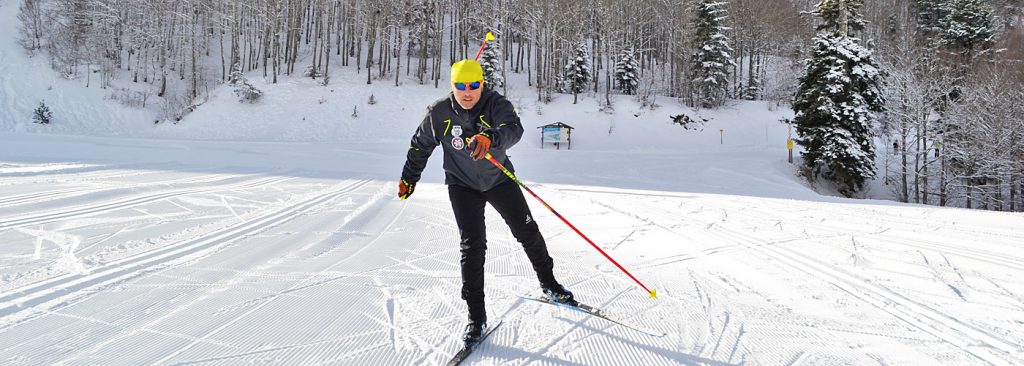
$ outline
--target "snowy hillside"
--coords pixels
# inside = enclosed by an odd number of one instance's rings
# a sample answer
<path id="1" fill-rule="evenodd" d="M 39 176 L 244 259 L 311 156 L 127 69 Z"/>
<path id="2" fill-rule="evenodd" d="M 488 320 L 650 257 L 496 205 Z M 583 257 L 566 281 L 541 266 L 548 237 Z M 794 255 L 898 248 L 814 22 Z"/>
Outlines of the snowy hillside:
<path id="1" fill-rule="evenodd" d="M 10 40 L 15 24 L 12 0 L 0 4 L 0 244 L 0 365 L 441 365 L 458 349 L 466 315 L 460 289 L 458 236 L 436 151 L 414 196 L 403 202 L 393 196 L 410 138 L 426 105 L 445 92 L 407 80 L 398 88 L 384 79 L 371 86 L 352 68 L 337 70 L 328 88 L 304 78 L 286 78 L 271 86 L 255 73 L 248 77 L 267 94 L 258 105 L 241 104 L 226 86 L 181 122 L 153 124 L 155 110 L 128 108 L 106 98 L 111 92 L 60 78 L 43 63 L 29 58 Z M 630 325 L 664 335 L 652 336 L 575 311 L 524 300 L 521 296 L 540 293 L 529 261 L 496 212 L 488 208 L 487 302 L 490 319 L 504 323 L 466 363 L 479 365 L 1024 365 L 1024 215 L 835 198 L 814 193 L 786 161 L 786 126 L 778 122 L 792 113 L 761 102 L 730 102 L 722 109 L 694 111 L 669 98 L 657 98 L 658 109 L 642 108 L 632 97 L 614 96 L 614 112 L 601 112 L 594 96 L 561 96 L 550 104 L 538 103 L 522 77 L 512 77 L 509 96 L 523 119 L 526 135 L 509 153 L 522 180 L 660 296 L 653 300 L 532 198 L 530 205 L 549 246 L 558 278 L 583 301 Z M 559 121 L 576 127 L 571 150 L 541 146 L 538 126 Z M 30 114 L 42 98 L 54 109 L 53 124 L 33 125 Z M 679 113 L 708 120 L 701 130 L 689 131 L 670 122 Z"/>

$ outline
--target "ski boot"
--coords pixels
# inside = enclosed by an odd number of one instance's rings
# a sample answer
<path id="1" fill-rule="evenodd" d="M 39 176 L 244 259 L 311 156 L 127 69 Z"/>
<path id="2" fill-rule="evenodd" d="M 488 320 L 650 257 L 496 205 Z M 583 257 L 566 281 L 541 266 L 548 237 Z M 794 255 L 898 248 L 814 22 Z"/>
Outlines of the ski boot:
<path id="1" fill-rule="evenodd" d="M 546 296 L 554 302 L 557 303 L 573 306 L 578 306 L 577 302 L 574 298 L 572 293 L 561 285 L 556 283 L 554 285 L 544 286 L 543 291 Z"/>
<path id="2" fill-rule="evenodd" d="M 472 347 L 479 343 L 483 336 L 486 329 L 486 321 L 480 321 L 470 320 L 465 329 L 463 340 L 466 347 Z"/>

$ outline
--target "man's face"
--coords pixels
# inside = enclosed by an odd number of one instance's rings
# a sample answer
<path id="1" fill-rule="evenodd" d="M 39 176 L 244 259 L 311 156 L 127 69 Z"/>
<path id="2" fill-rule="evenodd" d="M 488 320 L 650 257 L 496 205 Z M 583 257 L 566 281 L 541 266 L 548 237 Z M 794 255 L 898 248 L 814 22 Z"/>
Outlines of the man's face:
<path id="1" fill-rule="evenodd" d="M 465 85 L 465 90 L 461 90 L 455 85 L 459 83 L 452 83 L 452 88 L 454 96 L 456 100 L 462 108 L 468 110 L 473 108 L 480 99 L 482 92 L 483 83 L 481 81 L 478 88 L 471 90 L 470 83 L 461 83 Z"/>

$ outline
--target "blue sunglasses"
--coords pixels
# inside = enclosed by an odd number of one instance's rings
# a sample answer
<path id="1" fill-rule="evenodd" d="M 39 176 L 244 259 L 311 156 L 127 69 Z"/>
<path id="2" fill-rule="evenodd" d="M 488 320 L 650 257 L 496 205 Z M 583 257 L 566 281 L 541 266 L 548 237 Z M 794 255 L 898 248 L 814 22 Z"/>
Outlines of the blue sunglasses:
<path id="1" fill-rule="evenodd" d="M 474 82 L 469 83 L 455 82 L 454 84 L 455 88 L 460 91 L 464 91 L 468 89 L 471 90 L 475 90 L 479 89 L 482 85 L 482 81 L 476 81 Z"/>

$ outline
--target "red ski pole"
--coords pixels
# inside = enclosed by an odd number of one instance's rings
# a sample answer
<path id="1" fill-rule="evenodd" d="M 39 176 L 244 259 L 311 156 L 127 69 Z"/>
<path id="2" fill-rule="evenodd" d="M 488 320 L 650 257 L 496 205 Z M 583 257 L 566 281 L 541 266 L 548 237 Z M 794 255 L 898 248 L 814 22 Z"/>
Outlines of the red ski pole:
<path id="1" fill-rule="evenodd" d="M 510 178 L 524 189 L 540 202 L 556 216 L 560 219 L 600 253 L 634 281 L 648 293 L 650 298 L 656 298 L 656 290 L 649 289 L 609 255 L 586 236 L 572 224 L 549 205 L 514 175 L 488 153 L 484 157 L 501 170 Z"/>

